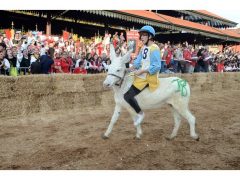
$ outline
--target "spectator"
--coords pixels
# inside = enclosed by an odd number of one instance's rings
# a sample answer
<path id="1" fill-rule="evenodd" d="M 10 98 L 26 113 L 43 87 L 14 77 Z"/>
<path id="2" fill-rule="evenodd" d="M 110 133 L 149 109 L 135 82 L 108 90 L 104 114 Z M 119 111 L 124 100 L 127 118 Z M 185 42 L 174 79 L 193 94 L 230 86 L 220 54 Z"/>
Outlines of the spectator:
<path id="1" fill-rule="evenodd" d="M 111 62 L 109 58 L 108 58 L 102 62 L 103 67 L 103 71 L 106 72 L 108 71 L 108 66 L 109 66 Z"/>
<path id="2" fill-rule="evenodd" d="M 177 46 L 174 52 L 174 58 L 175 56 L 174 61 L 175 59 L 174 66 L 174 72 L 182 72 L 182 73 L 184 72 L 185 62 L 185 60 L 183 63 L 183 54 L 182 45 L 180 44 L 178 44 L 178 48 Z"/>
<path id="3" fill-rule="evenodd" d="M 97 67 L 97 73 L 101 73 L 103 71 L 102 58 L 99 56 L 95 62 L 95 63 Z"/>
<path id="4" fill-rule="evenodd" d="M 57 73 L 61 73 L 62 72 L 61 69 L 61 58 L 59 53 L 56 53 L 54 61 L 54 64 L 52 66 L 52 72 Z"/>
<path id="5" fill-rule="evenodd" d="M 31 62 L 30 68 L 31 74 L 41 74 L 41 68 L 40 59 L 37 59 L 37 60 L 32 63 Z"/>
<path id="6" fill-rule="evenodd" d="M 209 72 L 209 63 L 211 58 L 212 58 L 209 52 L 208 47 L 205 47 L 205 50 L 203 52 L 203 61 L 204 67 L 203 65 L 204 72 Z"/>
<path id="7" fill-rule="evenodd" d="M 40 56 L 45 55 L 46 55 L 46 49 L 44 45 L 42 43 L 40 51 Z"/>
<path id="8" fill-rule="evenodd" d="M 85 66 L 86 64 L 85 69 L 86 69 L 88 74 L 91 73 L 93 73 L 93 69 L 94 70 L 91 62 L 92 60 L 91 52 L 90 54 L 89 52 L 86 56 L 86 62 Z"/>
<path id="9" fill-rule="evenodd" d="M 184 68 L 184 72 L 182 73 L 191 73 L 192 69 L 192 65 L 191 62 L 192 64 L 191 58 L 192 60 L 191 46 L 187 47 L 184 43 L 183 45 L 183 49 L 184 47 L 183 52 L 183 57 L 185 61 Z"/>
<path id="10" fill-rule="evenodd" d="M 97 63 L 98 55 L 95 53 L 93 56 L 93 57 L 90 62 L 93 70 L 92 73 L 95 73 L 93 74 L 98 73 L 98 67 Z"/>
<path id="11" fill-rule="evenodd" d="M 205 49 L 202 47 L 201 47 L 198 52 L 197 54 L 198 58 L 198 60 L 195 67 L 195 72 L 204 72 L 204 62 L 203 61 L 204 57 L 204 53 Z"/>
<path id="12" fill-rule="evenodd" d="M 120 44 L 123 44 L 125 42 L 125 38 L 122 31 L 120 34 Z"/>
<path id="13" fill-rule="evenodd" d="M 68 55 L 67 52 L 64 51 L 61 58 L 60 59 L 60 67 L 62 68 L 59 69 L 61 73 L 70 73 L 70 68 L 71 64 L 69 62 L 67 58 Z"/>
<path id="14" fill-rule="evenodd" d="M 3 51 L 0 51 L 0 74 L 5 75 L 9 75 L 10 68 L 10 64 L 8 60 L 8 59 L 5 58 L 5 50 L 1 50 Z"/>
<path id="15" fill-rule="evenodd" d="M 70 67 L 69 69 L 71 73 L 74 65 L 73 60 L 73 56 L 71 51 L 67 53 L 67 58 L 66 58 L 68 63 Z"/>
<path id="16" fill-rule="evenodd" d="M 217 72 L 223 72 L 224 70 L 224 60 L 221 60 L 220 63 L 217 64 Z"/>
<path id="17" fill-rule="evenodd" d="M 112 41 L 115 49 L 118 45 L 120 40 L 118 34 L 118 32 L 115 32 L 114 36 L 113 34 L 113 40 Z"/>
<path id="18" fill-rule="evenodd" d="M 32 31 L 29 31 L 27 35 L 27 44 L 30 45 L 32 44 L 33 46 L 35 42 L 35 37 L 33 36 Z"/>
<path id="19" fill-rule="evenodd" d="M 169 44 L 165 50 L 164 50 L 161 63 L 162 63 L 161 68 L 161 72 L 165 72 L 166 70 L 166 68 L 170 68 L 171 66 L 171 61 L 173 57 L 172 50 L 170 45 Z"/>
<path id="20" fill-rule="evenodd" d="M 4 50 L 6 50 L 6 46 L 5 43 L 0 43 L 0 52 Z"/>
<path id="21" fill-rule="evenodd" d="M 13 49 L 8 49 L 7 52 L 7 58 L 10 64 L 10 76 L 17 76 L 18 74 L 17 67 L 16 69 L 17 59 L 17 53 L 15 48 L 11 48 Z"/>
<path id="22" fill-rule="evenodd" d="M 18 55 L 18 59 L 20 63 L 20 74 L 22 75 L 26 75 L 28 71 L 29 73 L 30 71 L 30 57 L 29 57 L 27 49 L 26 49 L 22 51 L 24 52 Z"/>
<path id="23" fill-rule="evenodd" d="M 37 61 L 38 59 L 39 61 L 40 52 L 39 54 L 39 49 L 36 47 L 31 47 L 33 48 L 28 48 L 29 50 L 27 51 L 31 53 L 29 54 L 33 53 L 30 57 L 30 64 L 32 64 L 32 63 Z"/>
<path id="24" fill-rule="evenodd" d="M 83 61 L 84 64 L 84 61 L 80 56 L 78 53 L 75 57 L 76 58 L 75 65 L 74 67 L 77 68 L 79 67 L 79 62 L 82 61 Z"/>
<path id="25" fill-rule="evenodd" d="M 191 60 L 189 61 L 191 61 L 188 68 L 188 73 L 193 73 L 196 65 L 196 63 L 198 59 L 197 55 L 198 49 L 197 48 L 192 52 L 191 56 Z M 190 48 L 192 48 L 191 45 Z M 189 50 L 192 51 L 192 49 Z"/>
<path id="26" fill-rule="evenodd" d="M 0 44 L 3 43 L 3 35 L 4 34 L 0 33 Z"/>
<path id="27" fill-rule="evenodd" d="M 48 51 L 48 54 L 53 60 L 54 56 L 55 50 L 53 46 L 53 43 L 50 43 Z"/>
<path id="28" fill-rule="evenodd" d="M 39 53 L 38 47 L 37 49 L 36 46 L 33 50 L 33 55 L 31 55 L 30 61 L 30 65 L 31 73 L 34 74 L 40 74 L 41 72 L 41 67 Z"/>
<path id="29" fill-rule="evenodd" d="M 87 70 L 85 68 L 84 62 L 83 61 L 79 61 L 78 66 L 78 67 L 74 69 L 73 73 L 76 74 L 87 74 Z"/>
<path id="30" fill-rule="evenodd" d="M 48 74 L 50 73 L 51 65 L 55 63 L 54 62 L 50 56 L 49 57 L 50 52 L 48 51 L 46 55 L 43 55 L 40 57 L 41 71 L 42 74 Z"/>

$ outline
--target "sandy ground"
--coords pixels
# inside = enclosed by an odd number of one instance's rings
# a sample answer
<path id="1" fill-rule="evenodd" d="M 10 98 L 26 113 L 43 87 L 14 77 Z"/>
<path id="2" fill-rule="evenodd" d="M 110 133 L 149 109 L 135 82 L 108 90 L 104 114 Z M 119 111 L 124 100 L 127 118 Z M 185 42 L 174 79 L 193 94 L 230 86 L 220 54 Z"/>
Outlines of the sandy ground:
<path id="1" fill-rule="evenodd" d="M 200 136 L 200 141 L 195 141 L 190 138 L 189 133 L 189 128 L 187 122 L 183 119 L 177 138 L 172 141 L 168 141 L 164 138 L 171 133 L 173 125 L 173 120 L 169 106 L 164 106 L 159 110 L 154 110 L 146 111 L 146 117 L 142 126 L 144 135 L 141 140 L 134 139 L 135 135 L 135 130 L 133 124 L 126 111 L 122 113 L 112 132 L 110 139 L 104 141 L 100 136 L 105 132 L 111 117 L 113 107 L 109 108 L 104 107 L 83 109 L 75 109 L 62 112 L 55 111 L 48 114 L 33 114 L 26 117 L 16 117 L 1 119 L 0 126 L 0 169 L 77 169 L 81 170 L 86 169 L 148 169 L 155 169 L 159 170 L 170 169 L 240 169 L 240 117 L 239 113 L 240 101 L 240 95 L 239 91 L 230 91 L 219 94 L 214 94 L 216 93 L 195 95 L 191 96 L 190 109 L 197 119 L 197 124 L 196 128 L 197 132 Z"/>

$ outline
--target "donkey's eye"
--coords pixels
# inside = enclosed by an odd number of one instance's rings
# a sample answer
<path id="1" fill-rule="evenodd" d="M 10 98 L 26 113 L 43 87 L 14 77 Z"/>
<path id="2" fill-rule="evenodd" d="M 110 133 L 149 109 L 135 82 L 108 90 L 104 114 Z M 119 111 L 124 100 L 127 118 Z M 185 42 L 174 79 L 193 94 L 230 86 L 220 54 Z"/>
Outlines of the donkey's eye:
<path id="1" fill-rule="evenodd" d="M 117 72 L 120 72 L 120 69 L 118 69 Z"/>

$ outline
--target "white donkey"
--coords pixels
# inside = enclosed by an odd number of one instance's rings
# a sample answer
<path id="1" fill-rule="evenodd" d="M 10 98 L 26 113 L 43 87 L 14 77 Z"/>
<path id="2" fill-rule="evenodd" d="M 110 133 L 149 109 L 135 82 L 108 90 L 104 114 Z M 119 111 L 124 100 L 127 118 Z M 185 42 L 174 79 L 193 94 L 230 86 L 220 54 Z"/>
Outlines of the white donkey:
<path id="1" fill-rule="evenodd" d="M 190 126 L 190 134 L 193 139 L 199 140 L 199 138 L 195 131 L 195 118 L 188 109 L 188 105 L 190 96 L 190 88 L 188 82 L 184 81 L 177 77 L 169 77 L 167 78 L 160 78 L 160 84 L 157 90 L 151 92 L 147 87 L 140 93 L 135 97 L 138 103 L 142 110 L 147 109 L 159 108 L 162 105 L 166 103 L 170 105 L 172 109 L 175 124 L 173 130 L 171 134 L 167 139 L 173 139 L 177 134 L 181 121 L 181 117 L 186 118 Z M 132 50 L 129 50 L 125 55 L 121 57 L 117 57 L 114 48 L 112 44 L 110 47 L 110 54 L 111 64 L 108 69 L 107 77 L 103 83 L 104 87 L 112 87 L 114 92 L 114 98 L 116 103 L 114 112 L 107 130 L 106 131 L 103 136 L 104 140 L 108 138 L 112 130 L 114 125 L 118 119 L 121 112 L 122 108 L 126 108 L 130 114 L 133 120 L 136 115 L 136 113 L 132 107 L 126 102 L 124 98 L 124 94 L 128 91 L 131 86 L 133 82 L 133 77 L 126 71 L 125 63 L 129 62 Z M 141 138 L 142 132 L 141 125 L 139 125 L 135 128 L 137 129 L 136 138 Z"/>

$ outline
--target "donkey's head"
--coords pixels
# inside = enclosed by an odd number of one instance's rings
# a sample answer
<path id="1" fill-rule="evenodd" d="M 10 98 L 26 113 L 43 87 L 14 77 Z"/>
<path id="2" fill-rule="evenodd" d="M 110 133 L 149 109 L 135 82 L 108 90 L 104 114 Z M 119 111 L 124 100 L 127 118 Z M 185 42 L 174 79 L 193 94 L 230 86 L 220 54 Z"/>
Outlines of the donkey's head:
<path id="1" fill-rule="evenodd" d="M 127 52 L 124 56 L 121 56 L 117 57 L 115 51 L 115 50 L 112 44 L 110 46 L 110 57 L 111 63 L 108 68 L 108 71 L 107 76 L 103 84 L 106 87 L 111 87 L 114 85 L 119 85 L 123 80 L 125 74 L 126 69 L 125 64 L 129 62 L 130 61 L 130 57 L 133 50 L 132 49 Z"/>

